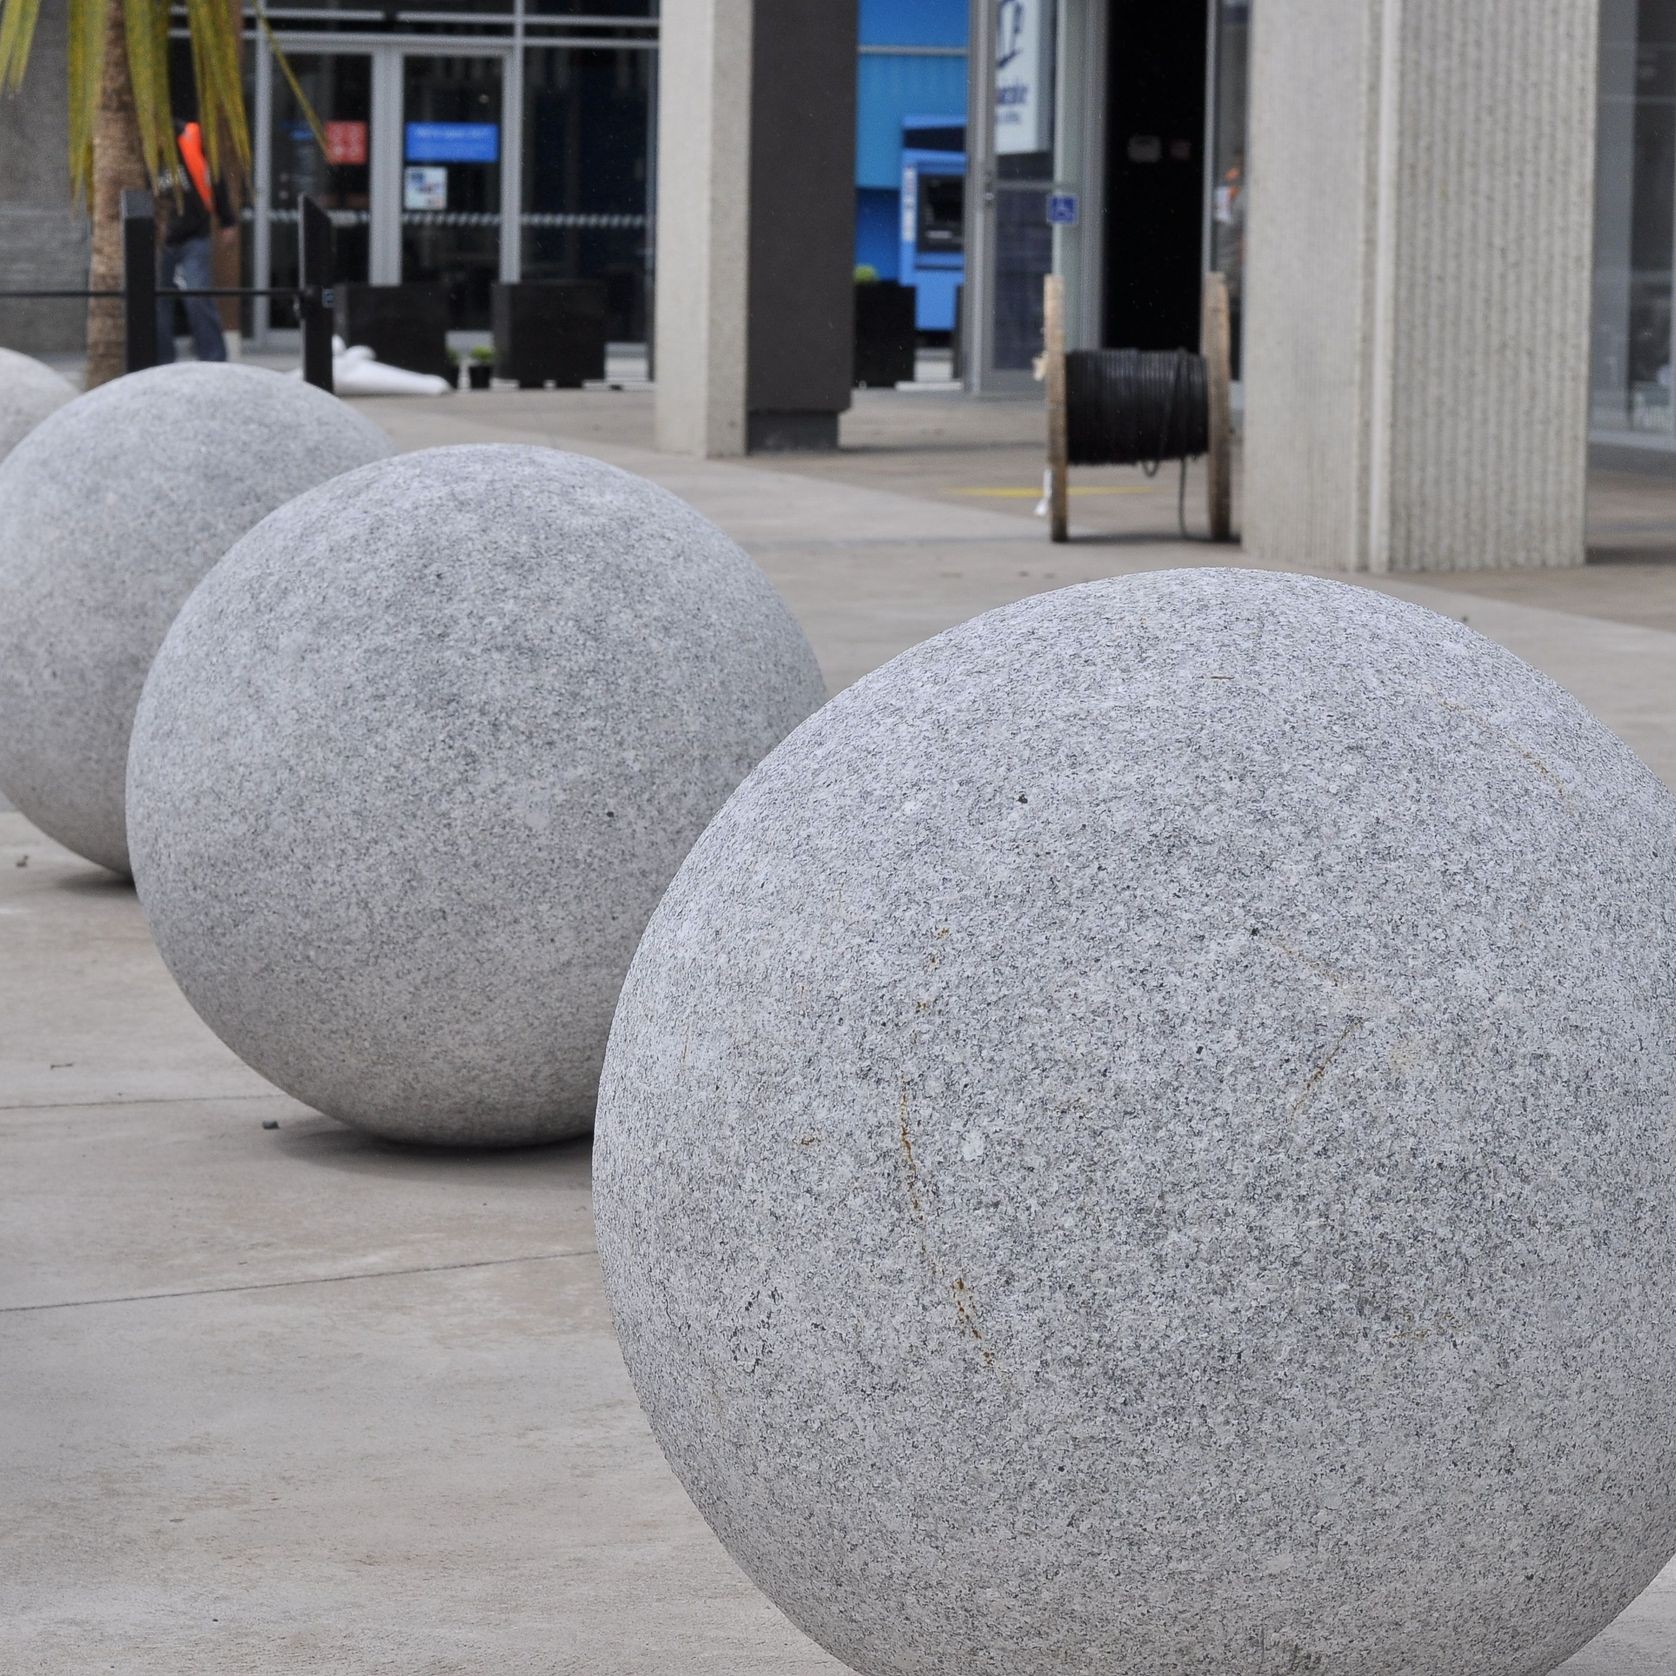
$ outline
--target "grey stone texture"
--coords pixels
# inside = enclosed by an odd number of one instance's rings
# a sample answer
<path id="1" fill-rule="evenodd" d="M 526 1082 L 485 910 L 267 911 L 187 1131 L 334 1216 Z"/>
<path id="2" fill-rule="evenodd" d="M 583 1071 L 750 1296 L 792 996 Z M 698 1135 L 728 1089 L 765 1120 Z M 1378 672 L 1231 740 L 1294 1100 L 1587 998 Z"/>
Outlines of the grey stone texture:
<path id="1" fill-rule="evenodd" d="M 31 430 L 49 415 L 75 398 L 77 391 L 71 383 L 56 371 L 31 357 L 0 347 L 0 461 L 4 459 Z"/>
<path id="2" fill-rule="evenodd" d="M 1676 1551 L 1676 1197 L 1676 805 L 1634 755 L 1557 686 L 1462 625 L 1365 589 L 1300 577 L 1206 568 L 1088 583 L 996 610 L 906 652 L 838 697 L 761 764 L 698 842 L 651 921 L 621 996 L 602 1085 L 594 1167 L 599 1243 L 624 1354 L 656 1436 L 695 1502 L 745 1571 L 816 1641 L 867 1676 L 1270 1676 L 1539 1676 L 1609 1623 Z"/>
<path id="3" fill-rule="evenodd" d="M 1448 571 L 1577 566 L 1584 562 L 1596 135 L 1602 111 L 1598 66 L 1599 0 L 1422 0 L 1346 6 L 1338 0 L 1292 0 L 1269 6 L 1251 36 L 1243 508 L 1246 551 L 1286 566 L 1369 572 Z"/>
<path id="4" fill-rule="evenodd" d="M 89 277 L 89 223 L 84 208 L 73 200 L 69 173 L 68 6 L 44 5 L 39 11 L 23 83 L 0 97 L 0 291 L 86 288 Z M 28 353 L 73 352 L 86 348 L 87 303 L 82 299 L 0 298 L 0 344 Z"/>
<path id="5" fill-rule="evenodd" d="M 124 807 L 126 760 L 133 713 L 153 655 L 190 590 L 239 537 L 277 506 L 334 475 L 389 454 L 392 445 L 378 428 L 330 395 L 269 371 L 232 364 L 183 363 L 129 375 L 81 396 L 44 420 L 0 464 L 0 790 L 38 826 L 79 855 L 122 874 L 129 870 Z"/>
<path id="6" fill-rule="evenodd" d="M 424 450 L 354 472 L 282 508 L 237 545 L 191 597 L 158 656 L 140 706 L 130 766 L 130 824 L 139 894 L 165 960 L 208 1025 L 259 1072 L 319 1111 L 388 1138 L 428 1143 L 505 1145 L 557 1139 L 589 1128 L 612 1010 L 641 929 L 693 840 L 751 767 L 825 696 L 819 668 L 801 631 L 764 576 L 727 536 L 666 490 L 600 462 L 535 447 L 483 446 Z"/>

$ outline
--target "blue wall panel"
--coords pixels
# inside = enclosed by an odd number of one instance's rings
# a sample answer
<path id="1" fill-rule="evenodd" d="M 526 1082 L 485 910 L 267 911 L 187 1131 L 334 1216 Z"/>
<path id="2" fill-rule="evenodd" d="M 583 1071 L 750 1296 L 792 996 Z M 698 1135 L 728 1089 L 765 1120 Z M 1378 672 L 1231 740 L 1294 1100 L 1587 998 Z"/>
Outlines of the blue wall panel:
<path id="1" fill-rule="evenodd" d="M 867 187 L 900 187 L 903 118 L 912 115 L 964 117 L 966 106 L 966 58 L 916 55 L 862 54 L 859 61 L 857 133 L 857 185 Z"/>
<path id="2" fill-rule="evenodd" d="M 966 47 L 968 40 L 969 17 L 968 0 L 861 0 L 859 39 L 864 44 Z"/>
<path id="3" fill-rule="evenodd" d="M 864 187 L 857 191 L 856 248 L 856 264 L 873 266 L 880 279 L 898 279 L 900 270 L 899 191 Z"/>
<path id="4" fill-rule="evenodd" d="M 900 264 L 899 227 L 903 118 L 910 116 L 965 117 L 969 0 L 860 0 L 860 42 L 871 47 L 932 47 L 961 49 L 961 56 L 866 51 L 859 56 L 857 128 L 857 264 L 871 264 L 882 278 L 898 278 Z"/>

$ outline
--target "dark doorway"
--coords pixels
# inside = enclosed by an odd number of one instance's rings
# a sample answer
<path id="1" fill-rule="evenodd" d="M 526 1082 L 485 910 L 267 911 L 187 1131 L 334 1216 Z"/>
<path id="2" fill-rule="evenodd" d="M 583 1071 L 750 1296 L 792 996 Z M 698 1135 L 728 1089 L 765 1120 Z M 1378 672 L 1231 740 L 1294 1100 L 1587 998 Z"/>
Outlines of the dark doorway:
<path id="1" fill-rule="evenodd" d="M 1108 65 L 1106 245 L 1103 342 L 1114 347 L 1149 349 L 1198 348 L 1203 262 L 1207 52 L 1207 7 L 1190 3 L 1171 6 L 1113 6 Z"/>

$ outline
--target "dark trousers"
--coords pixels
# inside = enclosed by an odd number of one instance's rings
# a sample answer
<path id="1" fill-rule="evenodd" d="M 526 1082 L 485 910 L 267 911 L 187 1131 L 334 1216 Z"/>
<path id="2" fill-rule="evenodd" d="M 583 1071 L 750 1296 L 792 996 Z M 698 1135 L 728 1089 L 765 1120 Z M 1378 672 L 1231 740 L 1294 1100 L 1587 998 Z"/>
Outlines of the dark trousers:
<path id="1" fill-rule="evenodd" d="M 201 289 L 213 286 L 210 237 L 206 236 L 163 247 L 160 256 L 157 338 L 158 362 L 164 365 L 175 360 L 174 313 L 177 299 L 171 294 L 178 288 Z M 184 304 L 198 361 L 226 361 L 227 351 L 216 303 L 212 298 L 185 298 Z"/>

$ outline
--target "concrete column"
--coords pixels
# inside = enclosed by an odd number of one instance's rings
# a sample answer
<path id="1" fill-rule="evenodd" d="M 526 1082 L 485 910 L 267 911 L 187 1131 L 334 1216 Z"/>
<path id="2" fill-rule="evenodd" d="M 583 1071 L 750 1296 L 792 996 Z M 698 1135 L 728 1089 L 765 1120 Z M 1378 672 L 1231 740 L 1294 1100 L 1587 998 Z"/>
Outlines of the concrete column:
<path id="1" fill-rule="evenodd" d="M 1245 351 L 1245 545 L 1254 556 L 1316 568 L 1382 572 L 1566 566 L 1583 562 L 1599 0 L 1288 0 L 1254 8 Z"/>
<path id="2" fill-rule="evenodd" d="M 849 405 L 853 334 L 854 157 L 857 0 L 665 0 L 661 15 L 655 332 L 656 432 L 659 448 L 714 457 L 778 448 L 836 447 L 838 415 Z"/>

